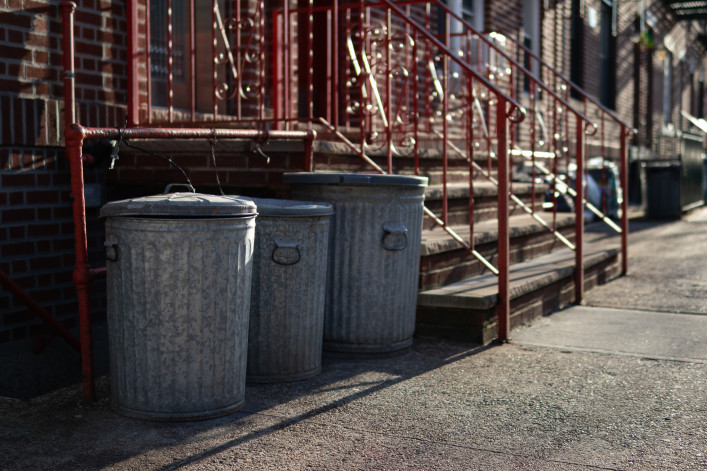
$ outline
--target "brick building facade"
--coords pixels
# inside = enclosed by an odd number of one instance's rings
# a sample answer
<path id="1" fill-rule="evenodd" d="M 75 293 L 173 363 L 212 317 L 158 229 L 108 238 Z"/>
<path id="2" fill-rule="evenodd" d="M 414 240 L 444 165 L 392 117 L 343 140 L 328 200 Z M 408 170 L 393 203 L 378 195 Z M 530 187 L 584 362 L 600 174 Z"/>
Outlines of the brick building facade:
<path id="1" fill-rule="evenodd" d="M 63 154 L 64 104 L 61 7 L 55 2 L 40 0 L 0 0 L 0 191 L 0 268 L 67 328 L 77 329 L 76 298 L 72 281 L 73 259 L 73 231 L 69 169 Z M 546 62 L 599 99 L 639 130 L 633 145 L 654 157 L 674 157 L 676 131 L 689 131 L 691 124 L 680 115 L 683 110 L 699 118 L 704 116 L 705 33 L 698 22 L 678 21 L 673 11 L 660 0 L 646 2 L 645 11 L 639 11 L 639 2 L 588 0 L 529 0 L 514 2 L 485 2 L 483 9 L 473 7 L 472 2 L 449 2 L 468 14 L 468 20 L 488 31 L 502 31 L 538 52 Z M 76 120 L 84 126 L 117 127 L 126 125 L 128 96 L 128 14 L 125 1 L 89 0 L 80 2 L 75 15 Z M 55 352 L 52 347 L 38 348 L 37 339 L 51 332 L 6 289 L 0 289 L 0 364 L 5 372 L 0 379 L 0 394 L 31 395 L 67 380 L 40 382 L 25 364 L 39 365 Z M 174 179 L 163 162 L 124 157 L 118 171 L 107 172 L 103 159 L 106 149 L 87 147 L 85 175 L 87 185 L 95 194 L 88 209 L 89 248 L 96 261 L 102 258 L 102 224 L 97 218 L 97 207 L 108 198 L 106 183 L 155 187 Z M 268 176 L 303 166 L 298 157 L 286 153 L 274 154 L 269 165 L 256 156 L 225 163 L 220 169 L 225 185 L 236 188 L 245 186 L 276 187 L 281 182 Z M 179 155 L 175 160 L 188 169 L 196 184 L 210 187 L 214 185 L 212 161 L 203 156 Z M 143 21 L 147 3 L 137 2 L 137 29 L 145 49 L 147 24 Z M 139 72 L 141 114 L 146 114 L 147 71 L 143 67 Z M 95 315 L 99 325 L 105 314 L 100 281 L 94 293 Z M 272 116 L 273 96 L 265 96 L 262 102 L 264 116 Z M 71 365 L 77 366 L 75 353 L 61 353 Z M 262 2 L 268 8 L 281 2 Z M 295 111 L 297 99 L 288 104 Z M 243 2 L 255 8 L 256 2 Z"/>

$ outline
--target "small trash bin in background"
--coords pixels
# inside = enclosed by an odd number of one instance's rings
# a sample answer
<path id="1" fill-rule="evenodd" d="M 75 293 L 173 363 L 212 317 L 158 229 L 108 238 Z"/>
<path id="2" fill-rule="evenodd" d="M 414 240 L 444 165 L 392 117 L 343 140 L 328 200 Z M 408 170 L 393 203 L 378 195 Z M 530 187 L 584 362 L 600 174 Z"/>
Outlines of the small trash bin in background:
<path id="1" fill-rule="evenodd" d="M 424 192 L 428 179 L 424 177 L 370 174 L 318 173 L 291 173 L 283 175 L 284 181 L 292 183 L 292 198 L 316 201 L 325 201 L 333 204 L 335 213 L 332 218 L 323 347 L 326 351 L 356 354 L 389 354 L 412 346 L 415 321 L 419 271 Z"/>
<path id="2" fill-rule="evenodd" d="M 240 197 L 254 201 L 258 208 L 258 220 L 255 237 L 249 330 L 247 381 L 260 382 L 290 381 L 312 377 L 320 373 L 321 368 L 328 243 L 331 216 L 334 211 L 331 204 L 271 199 Z"/>
<path id="3" fill-rule="evenodd" d="M 106 219 L 106 239 L 109 346 L 112 400 L 113 408 L 123 415 L 154 420 L 200 420 L 229 414 L 239 409 L 244 402 L 249 307 L 256 210 L 254 203 L 235 198 L 191 193 L 172 193 L 112 202 L 103 206 L 100 215 Z"/>
<path id="4" fill-rule="evenodd" d="M 679 219 L 682 213 L 681 202 L 681 166 L 680 161 L 676 160 L 662 161 L 656 160 L 643 162 L 643 167 L 645 174 L 646 190 L 645 188 L 646 200 L 646 214 L 649 218 L 662 219 Z"/>

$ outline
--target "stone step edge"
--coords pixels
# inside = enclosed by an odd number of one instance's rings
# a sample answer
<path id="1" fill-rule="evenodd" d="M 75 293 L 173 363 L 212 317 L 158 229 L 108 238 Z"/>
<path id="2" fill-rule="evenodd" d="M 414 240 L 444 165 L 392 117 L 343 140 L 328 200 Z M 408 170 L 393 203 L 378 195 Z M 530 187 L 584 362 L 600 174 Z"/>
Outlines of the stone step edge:
<path id="1" fill-rule="evenodd" d="M 422 230 L 421 256 L 428 256 L 463 249 L 461 245 L 439 226 Z M 552 237 L 551 233 L 528 214 L 520 214 L 509 216 L 509 235 L 511 239 L 545 232 Z M 474 223 L 474 244 L 478 245 L 498 241 L 498 223 L 496 218 Z M 557 230 L 574 226 L 575 217 L 573 213 L 557 213 Z M 465 240 L 469 240 L 469 225 L 454 225 L 449 227 Z M 541 213 L 546 217 L 542 218 L 550 225 L 552 221 L 552 213 Z"/>
<path id="2" fill-rule="evenodd" d="M 425 291 L 418 293 L 417 306 L 465 309 L 474 309 L 485 310 L 496 306 L 498 295 L 498 281 L 496 276 L 489 273 L 451 284 L 446 286 Z M 562 249 L 526 262 L 515 264 L 510 269 L 510 299 L 514 299 L 552 284 L 559 280 L 573 276 L 574 272 L 574 251 L 567 249 Z M 584 261 L 585 271 L 590 268 L 618 255 L 619 248 L 593 247 L 586 245 L 585 250 Z"/>

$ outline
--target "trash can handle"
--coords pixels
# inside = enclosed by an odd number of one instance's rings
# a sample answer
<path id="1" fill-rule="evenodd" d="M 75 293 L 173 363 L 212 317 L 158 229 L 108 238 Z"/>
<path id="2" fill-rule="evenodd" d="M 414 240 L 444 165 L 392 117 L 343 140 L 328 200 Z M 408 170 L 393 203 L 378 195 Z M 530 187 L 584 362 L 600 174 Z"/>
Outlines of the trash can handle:
<path id="1" fill-rule="evenodd" d="M 408 229 L 403 225 L 397 225 L 390 223 L 385 223 L 383 226 L 384 235 L 382 241 L 384 248 L 390 251 L 395 251 L 404 250 L 408 245 L 407 235 Z"/>
<path id="2" fill-rule="evenodd" d="M 272 260 L 276 263 L 282 265 L 292 265 L 296 264 L 300 261 L 301 257 L 297 242 L 290 242 L 275 239 L 275 248 L 272 254 Z"/>
<path id="3" fill-rule="evenodd" d="M 118 243 L 113 240 L 108 240 L 104 242 L 105 251 L 106 255 L 106 259 L 112 262 L 116 262 L 118 259 Z"/>
<path id="4" fill-rule="evenodd" d="M 169 194 L 174 187 L 183 187 L 187 188 L 190 192 L 195 193 L 195 189 L 191 184 L 179 183 L 171 183 L 166 186 L 164 191 L 163 194 Z"/>

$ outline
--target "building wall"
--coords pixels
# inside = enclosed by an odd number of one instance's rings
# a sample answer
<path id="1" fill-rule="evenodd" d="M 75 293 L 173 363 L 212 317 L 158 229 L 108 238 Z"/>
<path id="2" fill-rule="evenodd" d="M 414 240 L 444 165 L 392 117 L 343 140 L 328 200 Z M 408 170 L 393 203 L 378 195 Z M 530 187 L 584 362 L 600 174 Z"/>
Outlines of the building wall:
<path id="1" fill-rule="evenodd" d="M 58 2 L 39 0 L 0 0 L 0 268 L 64 325 L 75 331 L 78 324 L 76 298 L 72 278 L 74 251 L 72 208 L 69 167 L 63 155 L 63 93 L 61 40 L 62 36 L 61 13 Z M 121 2 L 87 0 L 82 2 L 76 13 L 77 120 L 88 126 L 116 126 L 124 122 L 125 82 L 124 18 Z M 0 286 L 0 395 L 30 395 L 55 387 L 71 378 L 47 372 L 39 358 L 54 355 L 56 347 L 38 348 L 37 339 L 50 333 L 44 324 L 8 291 Z M 94 208 L 88 210 L 89 237 L 93 266 L 101 264 L 102 228 Z M 104 317 L 104 287 L 100 281 L 94 285 L 93 301 L 98 322 Z M 96 167 L 86 165 L 86 183 L 100 183 L 101 176 Z M 48 381 L 38 381 L 39 370 L 43 370 Z M 19 363 L 28 364 L 31 368 L 18 368 Z M 63 340 L 55 339 L 50 344 L 61 344 Z"/>

